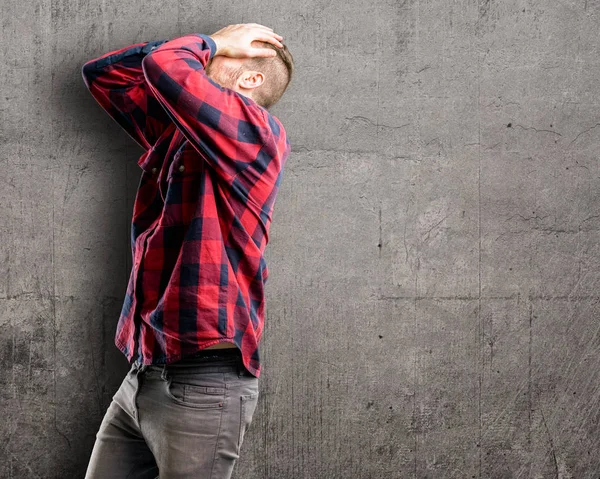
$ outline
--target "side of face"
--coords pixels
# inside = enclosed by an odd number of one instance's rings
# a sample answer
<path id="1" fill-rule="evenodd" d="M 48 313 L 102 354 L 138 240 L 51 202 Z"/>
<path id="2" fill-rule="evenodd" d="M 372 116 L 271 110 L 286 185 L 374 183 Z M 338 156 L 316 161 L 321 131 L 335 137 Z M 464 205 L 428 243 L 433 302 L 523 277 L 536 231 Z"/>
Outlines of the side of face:
<path id="1" fill-rule="evenodd" d="M 213 57 L 206 66 L 205 71 L 208 76 L 222 86 L 231 89 L 247 96 L 251 96 L 252 90 L 262 84 L 264 80 L 264 75 L 260 72 L 249 70 L 242 70 L 245 59 L 239 58 L 232 58 L 221 55 Z"/>

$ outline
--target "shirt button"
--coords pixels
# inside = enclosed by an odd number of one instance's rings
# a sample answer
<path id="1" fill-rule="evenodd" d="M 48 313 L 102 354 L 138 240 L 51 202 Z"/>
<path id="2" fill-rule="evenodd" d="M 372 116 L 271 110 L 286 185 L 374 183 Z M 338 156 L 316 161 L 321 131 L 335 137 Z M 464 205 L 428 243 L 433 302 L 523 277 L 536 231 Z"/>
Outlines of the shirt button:
<path id="1" fill-rule="evenodd" d="M 179 171 L 182 172 L 183 172 L 185 167 L 184 166 L 183 164 L 179 166 Z"/>
<path id="2" fill-rule="evenodd" d="M 156 173 L 157 169 L 156 167 L 153 167 L 151 171 L 153 172 L 151 173 Z"/>

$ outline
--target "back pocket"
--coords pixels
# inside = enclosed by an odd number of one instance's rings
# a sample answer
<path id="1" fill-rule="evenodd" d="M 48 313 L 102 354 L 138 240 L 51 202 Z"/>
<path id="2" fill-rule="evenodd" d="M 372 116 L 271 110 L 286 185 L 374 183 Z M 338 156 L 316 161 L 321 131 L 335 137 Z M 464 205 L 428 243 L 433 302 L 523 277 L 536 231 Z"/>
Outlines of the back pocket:
<path id="1" fill-rule="evenodd" d="M 244 436 L 252 421 L 253 416 L 258 402 L 259 392 L 240 396 L 241 405 L 240 410 L 240 423 L 237 452 L 239 455 Z"/>

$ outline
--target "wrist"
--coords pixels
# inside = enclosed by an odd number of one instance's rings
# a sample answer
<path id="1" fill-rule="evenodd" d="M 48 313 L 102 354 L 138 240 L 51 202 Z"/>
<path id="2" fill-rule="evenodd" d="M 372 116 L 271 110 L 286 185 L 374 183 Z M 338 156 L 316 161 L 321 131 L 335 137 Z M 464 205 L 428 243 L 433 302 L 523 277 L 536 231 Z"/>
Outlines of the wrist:
<path id="1" fill-rule="evenodd" d="M 216 50 L 213 56 L 222 55 L 224 55 L 222 43 L 221 39 L 217 36 L 209 35 L 209 36 L 214 42 L 216 46 Z"/>

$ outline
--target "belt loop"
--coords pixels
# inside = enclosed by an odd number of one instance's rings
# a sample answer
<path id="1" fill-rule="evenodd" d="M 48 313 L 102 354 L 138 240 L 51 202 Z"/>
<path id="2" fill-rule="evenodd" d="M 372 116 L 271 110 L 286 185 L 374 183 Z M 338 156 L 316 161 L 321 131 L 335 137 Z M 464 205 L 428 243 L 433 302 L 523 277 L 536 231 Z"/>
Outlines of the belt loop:
<path id="1" fill-rule="evenodd" d="M 166 381 L 168 379 L 167 370 L 167 365 L 165 364 L 163 364 L 161 374 L 161 379 Z"/>

